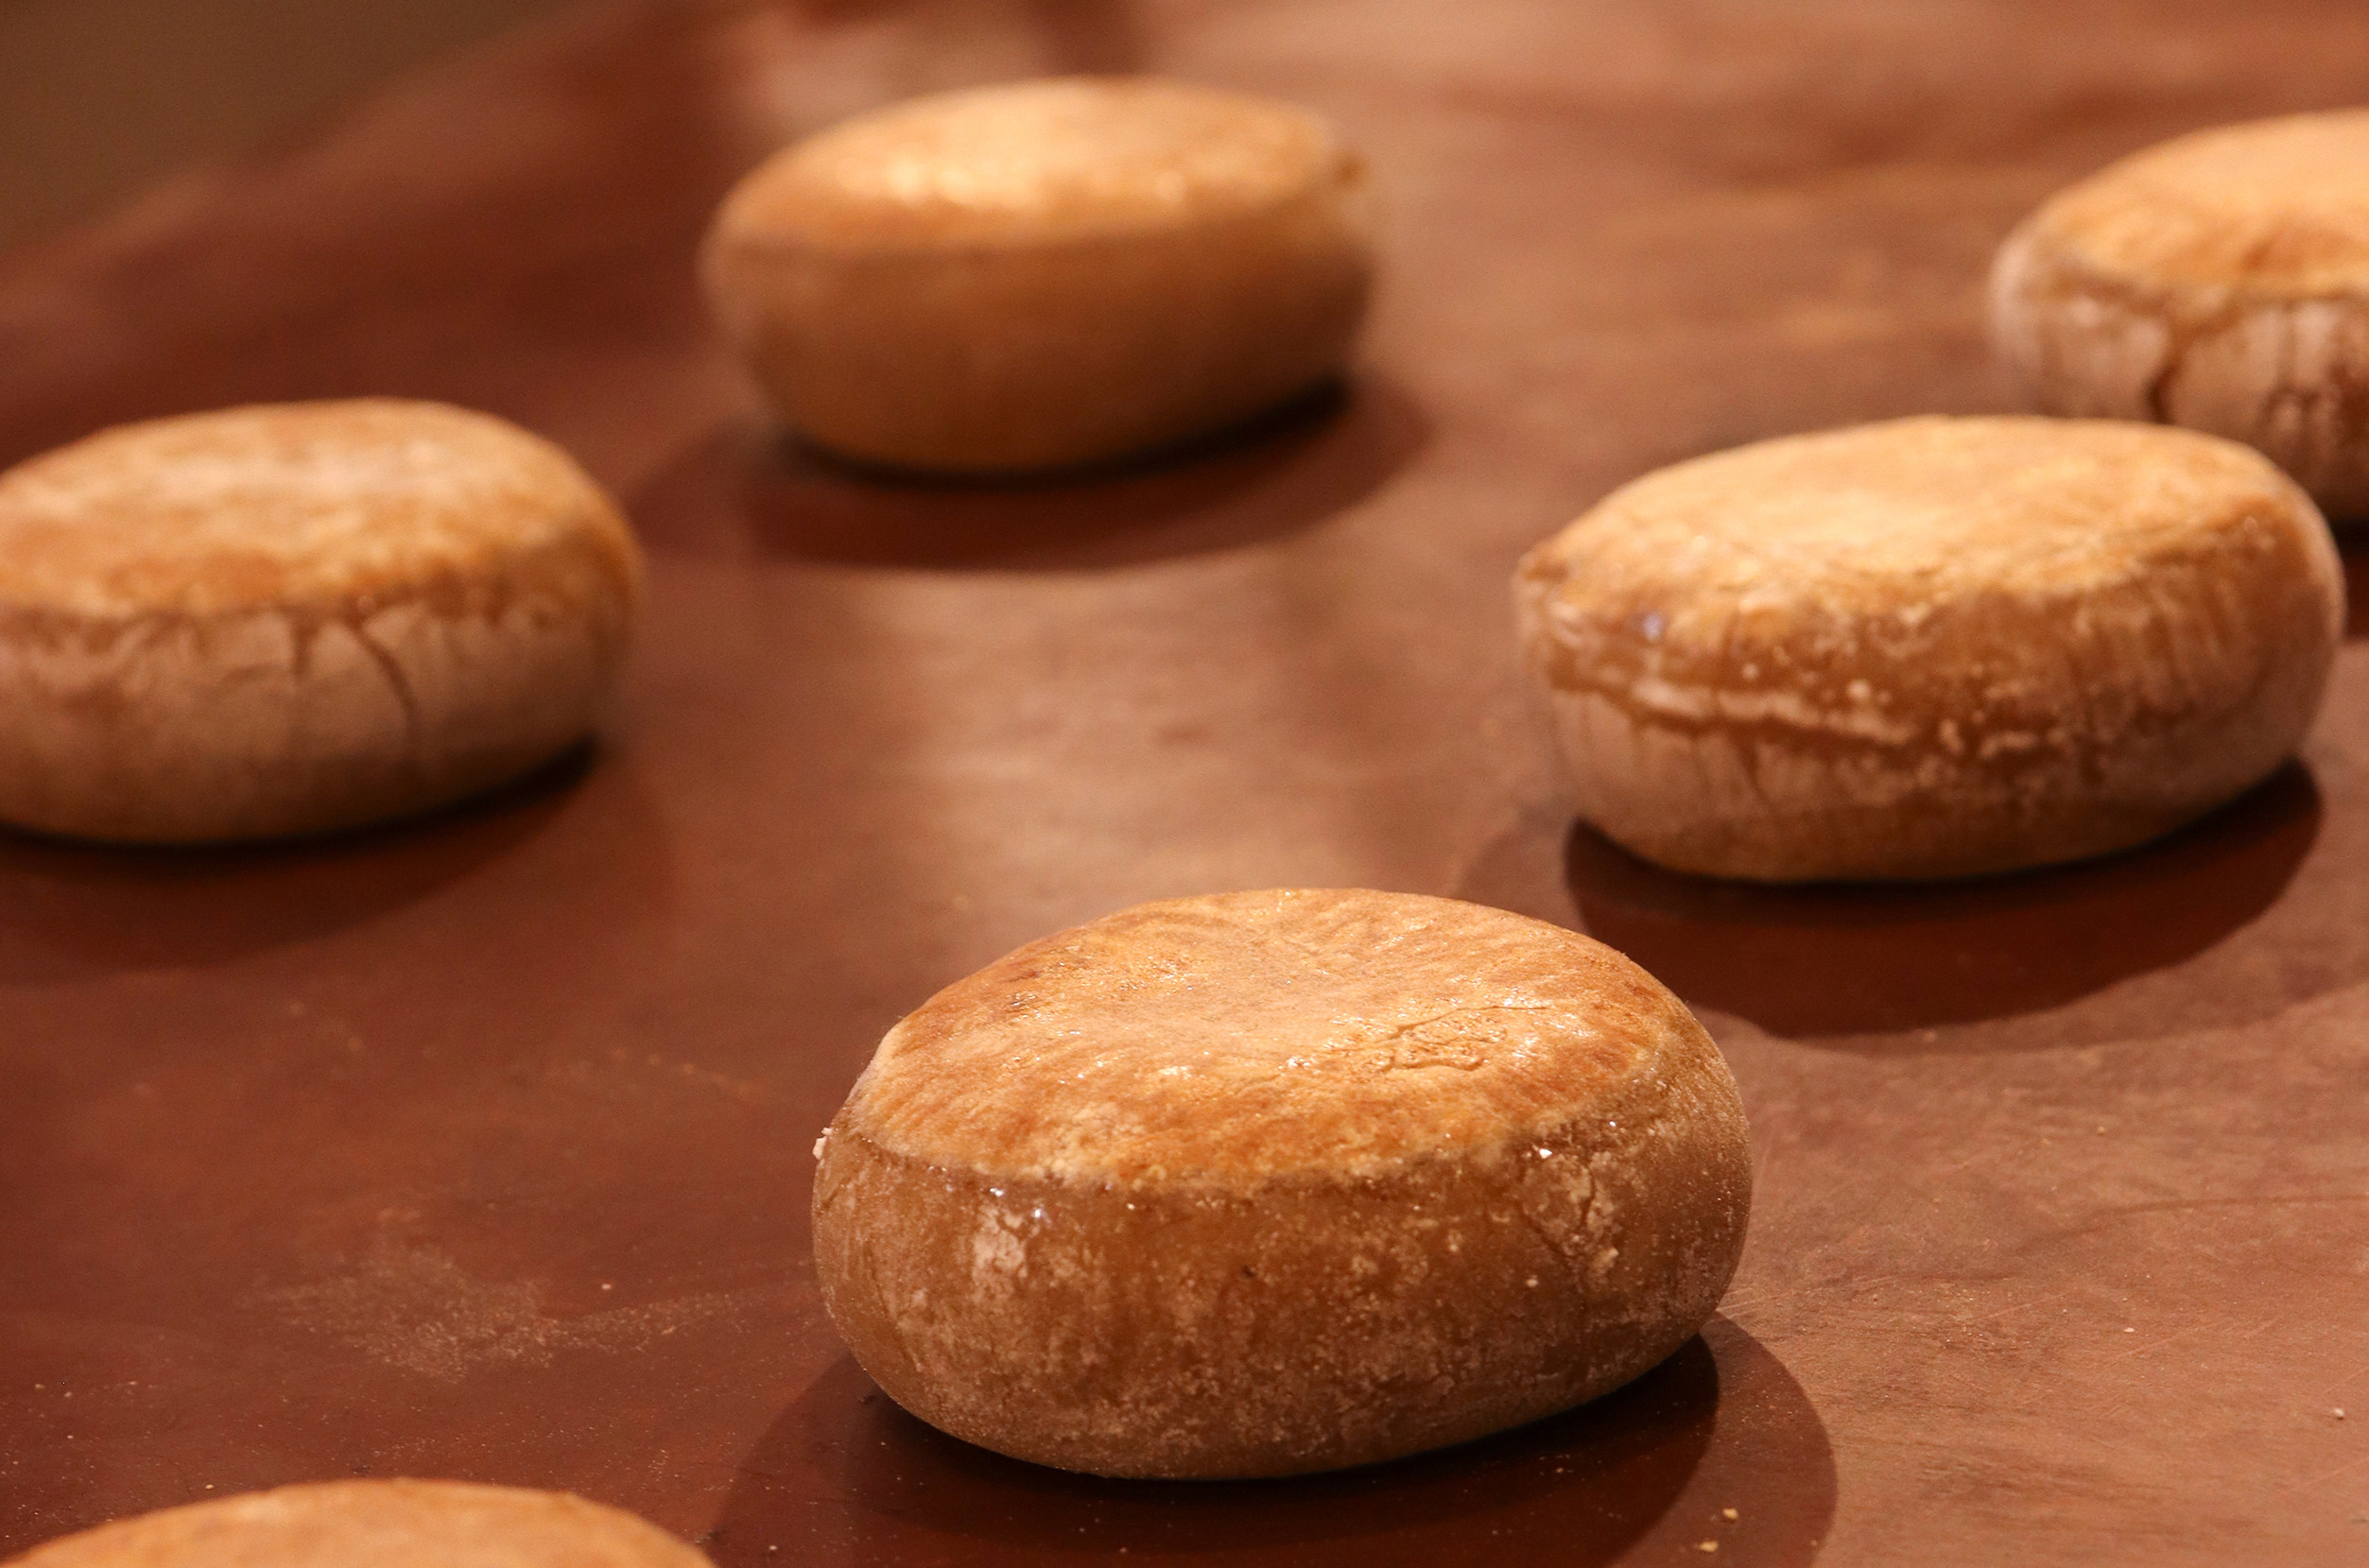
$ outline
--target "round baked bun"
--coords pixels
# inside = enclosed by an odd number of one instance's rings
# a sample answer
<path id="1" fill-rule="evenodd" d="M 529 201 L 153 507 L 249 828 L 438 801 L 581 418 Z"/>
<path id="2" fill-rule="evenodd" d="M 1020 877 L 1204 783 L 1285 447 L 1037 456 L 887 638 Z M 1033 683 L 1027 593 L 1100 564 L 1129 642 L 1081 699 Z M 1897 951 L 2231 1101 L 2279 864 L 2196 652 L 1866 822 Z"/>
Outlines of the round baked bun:
<path id="1" fill-rule="evenodd" d="M 2336 517 L 2369 515 L 2369 110 L 2294 116 L 2194 133 L 2133 156 L 2057 195 L 2010 235 L 1992 274 L 1993 329 L 1999 351 L 2049 412 L 2170 422 L 2236 439 L 2267 453 Z"/>
<path id="2" fill-rule="evenodd" d="M 55 834 L 128 841 L 189 842 L 276 836 L 339 828 L 431 808 L 520 774 L 582 737 L 618 670 L 640 593 L 639 552 L 615 509 L 564 452 L 495 418 L 433 404 L 372 400 L 237 408 L 118 427 L 0 474 L 0 820 Z"/>
<path id="3" fill-rule="evenodd" d="M 1529 672 L 1547 698 L 1580 816 L 1635 854 L 1686 872 L 1770 881 L 1942 877 L 1994 872 L 2099 854 L 2156 836 L 2247 789 L 2291 753 L 2318 709 L 2344 622 L 2343 576 L 2328 530 L 2307 495 L 2255 452 L 2219 439 L 2157 426 L 2025 418 L 1922 418 L 1759 443 L 1658 471 L 1623 488 L 1523 559 L 1514 588 Z"/>
<path id="4" fill-rule="evenodd" d="M 909 469 L 995 474 L 1088 464 L 1171 443 L 1242 421 L 1338 371 L 1365 308 L 1372 268 L 1363 168 L 1316 115 L 1264 98 L 1152 78 L 1046 79 L 920 98 L 855 118 L 780 153 L 743 181 L 723 204 L 704 246 L 703 273 L 717 315 L 785 421 L 820 445 L 857 460 Z"/>
<path id="5" fill-rule="evenodd" d="M 1448 1445 L 1567 1408 L 1633 1380 L 1689 1339 L 1723 1295 L 1744 1239 L 1750 1175 L 1738 1094 L 1713 1042 L 1671 993 L 1611 949 L 1561 928 L 1453 900 L 1359 890 L 1281 890 L 1199 897 L 1142 905 L 1032 943 L 945 990 L 892 1028 L 818 1148 L 814 1246 L 824 1303 L 859 1363 L 905 1408 L 953 1435 L 1025 1460 L 1117 1477 L 1249 1477 L 1329 1470 Z"/>
<path id="6" fill-rule="evenodd" d="M 705 1556 L 637 1516 L 567 1494 L 445 1481 L 353 1480 L 290 1486 L 153 1512 L 54 1541 L 14 1559 L 9 1568 L 710 1568 Z"/>

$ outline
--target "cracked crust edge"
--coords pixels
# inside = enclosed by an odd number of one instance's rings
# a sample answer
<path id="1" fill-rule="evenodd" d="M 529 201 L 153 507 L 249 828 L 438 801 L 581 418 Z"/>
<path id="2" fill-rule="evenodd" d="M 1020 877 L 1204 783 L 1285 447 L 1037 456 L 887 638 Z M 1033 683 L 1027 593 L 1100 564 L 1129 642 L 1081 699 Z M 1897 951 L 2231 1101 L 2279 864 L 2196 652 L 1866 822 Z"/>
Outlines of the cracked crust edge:
<path id="1" fill-rule="evenodd" d="M 1995 350 L 2040 409 L 2060 416 L 2121 419 L 2176 425 L 2235 439 L 2260 451 L 2296 480 L 2328 514 L 2343 518 L 2369 517 L 2369 293 L 2343 288 L 2300 293 L 2136 278 L 2096 264 L 2074 240 L 2054 231 L 2046 206 L 2009 234 L 1993 264 L 1987 289 L 1989 329 Z"/>
<path id="2" fill-rule="evenodd" d="M 622 521 L 602 505 L 551 542 L 514 555 L 491 575 L 449 575 L 320 603 L 273 603 L 212 612 L 88 613 L 0 602 L 0 820 L 62 836 L 126 842 L 200 843 L 325 832 L 430 809 L 517 777 L 584 736 L 623 665 L 643 594 L 639 553 Z"/>

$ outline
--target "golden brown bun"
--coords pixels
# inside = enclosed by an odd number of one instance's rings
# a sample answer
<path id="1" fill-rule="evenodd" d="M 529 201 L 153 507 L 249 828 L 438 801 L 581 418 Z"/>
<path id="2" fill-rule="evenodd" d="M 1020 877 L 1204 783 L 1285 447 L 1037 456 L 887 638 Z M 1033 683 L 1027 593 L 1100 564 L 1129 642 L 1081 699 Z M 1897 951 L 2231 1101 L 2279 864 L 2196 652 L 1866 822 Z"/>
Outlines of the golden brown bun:
<path id="1" fill-rule="evenodd" d="M 1993 332 L 2001 353 L 2049 412 L 2167 422 L 2239 439 L 2268 454 L 2337 517 L 2369 514 L 2369 110 L 2295 116 L 2199 132 L 2141 152 L 2060 193 L 2027 219 L 2002 247 L 1992 274 Z"/>
<path id="2" fill-rule="evenodd" d="M 1252 1477 L 1354 1466 L 1460 1441 L 1569 1407 L 1637 1377 L 1693 1335 L 1724 1292 L 1744 1240 L 1750 1175 L 1740 1102 L 1719 1051 L 1679 1002 L 1634 965 L 1586 937 L 1491 908 L 1403 893 L 1301 890 L 1236 893 L 1145 905 L 1033 943 L 943 991 L 891 1031 L 821 1145 L 814 1210 L 817 1273 L 832 1318 L 863 1367 L 904 1407 L 952 1434 L 1009 1455 L 1066 1469 L 1124 1476 Z"/>
<path id="3" fill-rule="evenodd" d="M 1529 670 L 1548 698 L 1582 818 L 1639 855 L 1687 872 L 1764 880 L 1937 877 L 1998 871 L 2105 853 L 2155 836 L 2246 789 L 2291 754 L 2318 708 L 2343 624 L 2343 573 L 2326 526 L 2304 493 L 2256 453 L 2214 438 L 2153 426 L 2032 418 L 1924 418 L 1759 443 L 1660 471 L 1624 488 L 1524 558 L 1514 586 Z"/>
<path id="4" fill-rule="evenodd" d="M 153 1512 L 54 1541 L 14 1560 L 9 1568 L 710 1568 L 706 1557 L 637 1516 L 567 1494 L 445 1481 L 356 1480 L 290 1486 Z"/>
<path id="5" fill-rule="evenodd" d="M 786 422 L 821 445 L 860 460 L 916 469 L 990 473 L 1054 468 L 1112 458 L 1219 428 L 1277 403 L 1339 370 L 1365 306 L 1371 270 L 1363 169 L 1315 115 L 1271 100 L 1152 78 L 1049 79 L 925 97 L 858 117 L 786 150 L 750 175 L 724 201 L 706 242 L 702 271 L 718 316 Z"/>
<path id="6" fill-rule="evenodd" d="M 583 736 L 621 662 L 639 596 L 639 550 L 611 503 L 559 448 L 493 417 L 434 404 L 371 400 L 245 407 L 107 430 L 0 474 L 0 820 L 48 832 L 125 841 L 184 842 L 273 836 L 348 826 L 438 805 L 521 773 Z"/>

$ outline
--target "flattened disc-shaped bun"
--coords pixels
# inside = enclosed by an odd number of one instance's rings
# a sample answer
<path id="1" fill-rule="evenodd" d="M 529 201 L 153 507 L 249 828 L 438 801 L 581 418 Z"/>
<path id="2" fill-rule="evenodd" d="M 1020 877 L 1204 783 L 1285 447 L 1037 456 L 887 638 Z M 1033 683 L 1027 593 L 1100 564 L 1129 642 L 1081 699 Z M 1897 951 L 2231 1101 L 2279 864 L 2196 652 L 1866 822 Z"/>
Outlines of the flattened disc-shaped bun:
<path id="1" fill-rule="evenodd" d="M 746 178 L 722 205 L 704 247 L 703 272 L 718 317 L 786 422 L 822 446 L 861 460 L 913 469 L 989 473 L 1057 468 L 1115 457 L 1219 428 L 1280 402 L 1340 369 L 1365 306 L 1371 269 L 1363 168 L 1316 115 L 1273 100 L 1153 78 L 1039 80 L 924 97 L 857 117 L 786 150 Z"/>
<path id="2" fill-rule="evenodd" d="M 1531 678 L 1547 698 L 1580 816 L 1637 854 L 1685 872 L 1773 881 L 1940 877 L 2008 870 L 2111 852 L 2160 835 L 2245 790 L 2292 752 L 2318 709 L 2344 622 L 2343 573 L 2327 528 L 2307 495 L 2257 454 L 2219 439 L 2154 425 L 2022 418 L 1923 418 L 1759 443 L 1665 469 L 1625 487 L 1525 557 L 1514 580 L 1519 625 Z"/>
<path id="3" fill-rule="evenodd" d="M 493 417 L 435 404 L 366 400 L 238 408 L 120 426 L 0 474 L 0 820 L 52 833 L 124 841 L 189 842 L 275 836 L 344 827 L 434 807 L 520 774 L 585 735 L 621 662 L 640 594 L 640 555 L 623 520 L 593 483 L 561 449 Z"/>
<path id="4" fill-rule="evenodd" d="M 1992 274 L 1993 332 L 2000 351 L 2049 412 L 2166 422 L 2239 439 L 2269 455 L 2336 517 L 2369 516 L 2369 110 L 2299 115 L 2197 132 L 2138 153 L 2060 193 L 2030 216 L 2002 247 Z"/>
<path id="5" fill-rule="evenodd" d="M 1558 927 L 1457 901 L 1365 890 L 1234 893 L 1145 905 L 1030 944 L 944 991 L 891 1029 L 818 1149 L 814 1245 L 824 1302 L 860 1364 L 907 1409 L 952 1434 L 1022 1459 L 1114 1476 L 1267 1476 L 1356 1465 L 1449 1444 L 1562 1410 L 1629 1382 L 1680 1347 L 1713 1311 L 1736 1267 L 1750 1192 L 1744 1125 L 1735 1084 L 1706 1033 L 1669 991 L 1610 948 Z"/>
<path id="6" fill-rule="evenodd" d="M 9 1568 L 710 1568 L 705 1556 L 634 1515 L 568 1494 L 446 1481 L 354 1480 L 291 1486 L 157 1511 L 54 1541 L 12 1561 Z"/>

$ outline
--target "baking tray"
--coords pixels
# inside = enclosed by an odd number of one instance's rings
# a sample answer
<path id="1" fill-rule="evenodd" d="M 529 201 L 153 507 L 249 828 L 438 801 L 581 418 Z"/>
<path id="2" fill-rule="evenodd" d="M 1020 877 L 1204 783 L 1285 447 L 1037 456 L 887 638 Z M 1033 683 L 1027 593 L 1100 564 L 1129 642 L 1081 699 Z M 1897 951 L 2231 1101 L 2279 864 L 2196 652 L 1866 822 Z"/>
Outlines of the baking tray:
<path id="1" fill-rule="evenodd" d="M 567 443 L 628 506 L 652 557 L 650 615 L 619 705 L 596 747 L 486 801 L 371 834 L 252 851 L 140 854 L 0 837 L 0 1552 L 132 1511 L 309 1477 L 413 1473 L 566 1488 L 637 1510 L 742 1565 L 1039 1562 L 1085 1556 L 1258 1562 L 2359 1562 L 2369 1559 L 2369 668 L 2352 643 L 2301 762 L 2221 816 L 2150 850 L 2061 871 L 1929 890 L 1747 890 L 1664 876 L 1571 827 L 1516 677 L 1506 581 L 1519 550 L 1645 468 L 1751 438 L 1906 412 L 2012 407 L 1980 339 L 1980 280 L 1992 246 L 2046 192 L 2123 151 L 2198 124 L 2369 99 L 2369 14 L 2354 4 L 2035 2 L 1010 4 L 605 7 L 572 11 L 392 90 L 259 159 L 186 177 L 100 224 L 0 260 L 0 459 L 130 418 L 253 400 L 386 392 L 488 407 Z M 1149 897 L 1284 884 L 1375 886 L 1472 897 L 1588 929 L 1671 981 L 1712 1027 L 1744 1088 L 1758 1178 L 1750 1248 L 1721 1317 L 1662 1370 L 1593 1407 L 1461 1450 L 1345 1475 L 1268 1485 L 1130 1486 L 1036 1471 L 943 1439 L 893 1409 L 842 1353 L 818 1306 L 806 1248 L 810 1146 L 886 1025 L 938 987 L 1031 937 Z M 1165 70 L 1311 102 L 1368 151 L 1386 198 L 1388 275 L 1358 368 L 1339 392 L 1181 460 L 1041 486 L 883 483 L 822 464 L 775 436 L 701 317 L 690 258 L 712 202 L 770 146 L 875 101 L 987 78 L 1104 68 Z"/>

